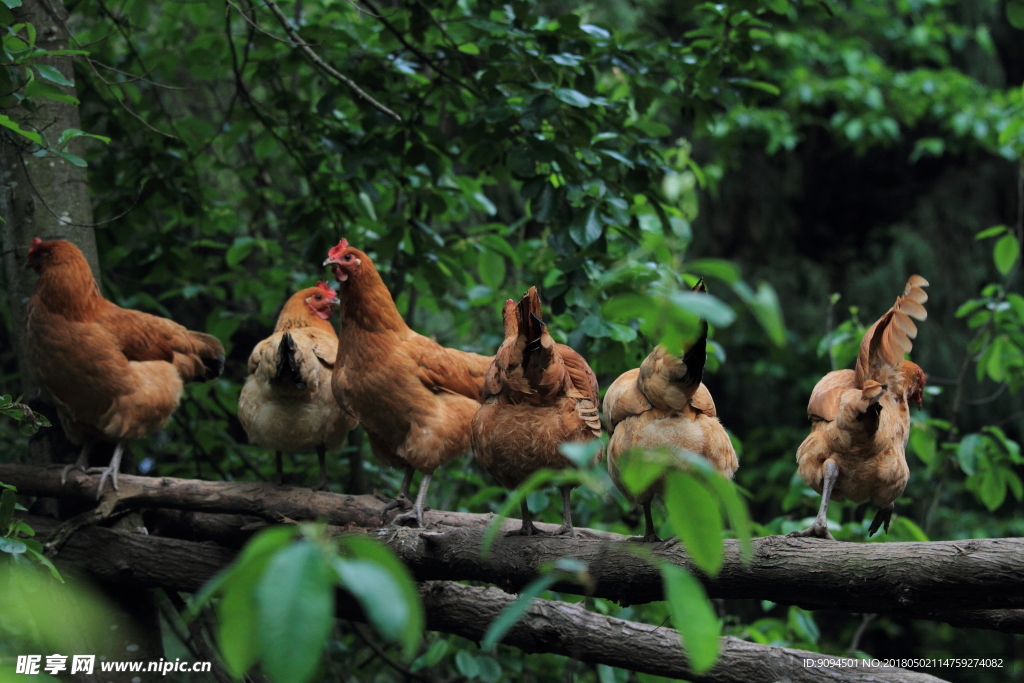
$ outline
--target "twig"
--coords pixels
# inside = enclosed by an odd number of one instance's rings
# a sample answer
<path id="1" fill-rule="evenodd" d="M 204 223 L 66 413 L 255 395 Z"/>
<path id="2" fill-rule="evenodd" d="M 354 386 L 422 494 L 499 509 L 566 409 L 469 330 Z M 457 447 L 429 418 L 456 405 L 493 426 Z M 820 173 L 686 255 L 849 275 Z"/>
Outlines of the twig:
<path id="1" fill-rule="evenodd" d="M 246 15 L 245 10 L 237 5 L 231 0 L 226 0 L 227 4 L 235 9 L 243 18 L 248 24 L 261 33 L 274 40 L 287 45 L 296 46 L 300 46 L 303 44 L 279 38 L 261 27 L 256 22 Z"/>
<path id="2" fill-rule="evenodd" d="M 275 15 L 288 35 L 306 54 L 314 64 L 330 75 L 347 85 L 375 108 L 399 122 L 403 119 L 396 113 L 375 99 L 361 88 L 351 79 L 340 72 L 329 64 L 313 51 L 311 47 L 301 39 L 284 14 L 273 0 L 265 0 L 265 4 Z"/>
<path id="3" fill-rule="evenodd" d="M 994 393 L 987 397 L 980 399 L 965 400 L 964 403 L 971 405 L 984 405 L 990 403 L 998 398 L 1006 389 L 1008 385 L 1004 381 Z"/>
<path id="4" fill-rule="evenodd" d="M 872 613 L 866 613 L 862 615 L 862 622 L 854 634 L 847 652 L 852 655 L 859 649 L 860 640 L 870 624 L 879 615 Z"/>
<path id="5" fill-rule="evenodd" d="M 385 662 L 394 669 L 408 678 L 424 681 L 423 677 L 405 667 L 387 655 L 373 639 L 372 637 L 367 635 L 363 625 L 355 622 L 350 622 L 359 638 Z"/>
<path id="6" fill-rule="evenodd" d="M 149 79 L 145 76 L 139 76 L 116 68 L 99 61 L 86 57 L 86 60 L 93 64 L 122 75 L 130 77 L 128 81 L 121 81 L 112 83 L 100 78 L 107 86 L 118 85 L 140 81 L 154 86 L 171 90 L 183 91 L 188 89 L 179 87 L 158 83 Z M 152 69 L 146 74 L 152 73 Z"/>

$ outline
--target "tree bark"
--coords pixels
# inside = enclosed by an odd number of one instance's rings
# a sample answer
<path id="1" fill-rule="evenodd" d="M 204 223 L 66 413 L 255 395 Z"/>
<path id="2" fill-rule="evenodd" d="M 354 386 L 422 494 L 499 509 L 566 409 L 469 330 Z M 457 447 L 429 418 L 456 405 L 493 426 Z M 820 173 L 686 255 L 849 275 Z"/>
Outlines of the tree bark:
<path id="1" fill-rule="evenodd" d="M 597 530 L 577 529 L 580 538 L 498 536 L 489 554 L 481 555 L 482 540 L 493 515 L 428 511 L 426 529 L 379 528 L 382 503 L 373 496 L 352 496 L 258 483 L 210 482 L 122 475 L 118 496 L 106 495 L 100 507 L 108 511 L 117 503 L 136 508 L 169 508 L 180 512 L 160 512 L 154 530 L 194 540 L 211 540 L 239 547 L 252 532 L 269 523 L 321 519 L 334 526 L 333 532 L 368 531 L 402 557 L 419 580 L 479 580 L 514 592 L 537 577 L 540 566 L 568 556 L 586 562 L 592 585 L 558 584 L 557 590 L 636 604 L 663 599 L 658 562 L 666 561 L 683 566 L 701 578 L 710 597 L 760 599 L 809 608 L 900 615 L 944 621 L 959 626 L 1024 633 L 1024 597 L 1024 539 L 989 539 L 920 543 L 848 543 L 774 536 L 754 539 L 752 558 L 744 562 L 737 541 L 726 541 L 723 569 L 712 579 L 701 574 L 678 543 L 643 544 L 627 541 L 627 537 Z M 61 488 L 59 471 L 15 465 L 0 465 L 0 481 L 15 484 L 22 494 L 93 498 L 98 477 L 74 473 Z M 508 519 L 502 528 L 517 529 L 518 520 Z"/>
<path id="2" fill-rule="evenodd" d="M 92 210 L 85 171 L 52 154 L 41 158 L 29 153 L 29 142 L 9 133 L 0 136 L 0 214 L 5 222 L 1 224 L 3 259 L 8 288 L 7 293 L 14 325 L 12 336 L 19 351 L 26 304 L 34 286 L 35 275 L 24 267 L 31 238 L 64 239 L 74 242 L 82 251 L 99 282 L 99 263 L 94 230 Z M 33 113 L 19 106 L 2 110 L 24 129 L 39 132 L 54 147 L 63 131 L 70 128 L 82 129 L 77 105 L 34 97 L 37 108 Z M 48 50 L 66 50 L 70 43 L 66 27 L 67 13 L 62 3 L 55 0 L 25 0 L 22 6 L 12 9 L 16 21 L 31 23 L 37 30 L 37 47 Z M 64 77 L 73 82 L 74 74 L 70 56 L 42 57 L 37 62 L 57 68 Z M 23 392 L 28 401 L 37 398 L 38 390 L 20 352 L 18 356 Z M 71 140 L 68 151 L 82 157 L 83 137 Z M 74 96 L 74 87 L 57 86 Z"/>
<path id="3" fill-rule="evenodd" d="M 772 683 L 783 680 L 793 683 L 815 683 L 820 681 L 934 683 L 941 679 L 904 669 L 861 666 L 854 668 L 806 668 L 803 661 L 822 659 L 819 653 L 761 645 L 727 637 L 720 641 L 721 658 L 713 669 L 701 677 L 690 671 L 676 630 L 603 616 L 585 610 L 582 605 L 538 599 L 501 641 L 529 653 L 553 653 L 595 664 L 601 664 L 663 676 L 710 683 Z M 162 538 L 89 526 L 72 536 L 57 555 L 58 565 L 89 574 L 101 582 L 196 592 L 205 582 L 234 559 L 236 551 L 213 544 Z M 421 594 L 427 618 L 427 628 L 480 641 L 497 615 L 516 598 L 495 588 L 472 587 L 444 581 L 422 583 Z M 346 619 L 364 621 L 359 605 L 342 595 L 337 613 Z M 56 525 L 51 519 L 30 517 L 26 520 L 41 533 L 51 533 Z"/>

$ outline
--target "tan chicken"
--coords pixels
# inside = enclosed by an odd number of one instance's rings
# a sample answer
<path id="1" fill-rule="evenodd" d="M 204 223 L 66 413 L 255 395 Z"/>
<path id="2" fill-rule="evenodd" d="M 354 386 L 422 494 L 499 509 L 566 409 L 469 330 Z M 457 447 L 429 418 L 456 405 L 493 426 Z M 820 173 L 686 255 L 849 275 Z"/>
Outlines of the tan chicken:
<path id="1" fill-rule="evenodd" d="M 928 297 L 922 288 L 929 284 L 923 277 L 912 275 L 891 309 L 875 322 L 863 337 L 854 370 L 847 369 L 830 372 L 817 383 L 809 400 L 808 415 L 812 422 L 811 432 L 797 451 L 798 471 L 804 481 L 822 495 L 820 508 L 812 526 L 790 536 L 815 536 L 834 540 L 827 527 L 826 513 L 830 499 L 846 499 L 859 503 L 869 500 L 880 508 L 869 529 L 869 537 L 883 525 L 887 533 L 896 499 L 903 493 L 909 479 L 909 469 L 904 455 L 910 428 L 909 401 L 921 403 L 926 376 L 918 365 L 903 358 L 910 350 L 918 329 L 911 318 L 923 321 L 927 316 L 924 304 Z"/>
<path id="2" fill-rule="evenodd" d="M 619 457 L 632 448 L 651 449 L 666 447 L 688 451 L 706 457 L 726 478 L 732 478 L 739 465 L 731 440 L 716 415 L 715 404 L 702 379 L 706 358 L 707 322 L 701 321 L 702 333 L 681 358 L 671 355 L 661 346 L 656 347 L 638 368 L 623 373 L 609 388 L 604 397 L 603 410 L 605 422 L 611 434 L 608 446 L 608 467 L 612 480 L 630 501 L 643 507 L 645 519 L 644 542 L 660 541 L 656 534 L 651 509 L 653 498 L 664 494 L 664 476 L 638 495 L 631 494 L 621 481 L 619 474 Z M 706 292 L 702 280 L 692 290 Z"/>
<path id="3" fill-rule="evenodd" d="M 316 451 L 321 475 L 315 490 L 327 490 L 326 451 L 341 448 L 348 432 L 357 425 L 356 419 L 337 403 L 331 389 L 331 378 L 338 347 L 337 335 L 329 320 L 333 306 L 341 303 L 334 290 L 321 281 L 318 286 L 301 290 L 290 297 L 280 314 L 273 334 L 255 347 L 248 361 L 248 376 L 239 398 L 238 415 L 251 443 L 276 450 L 277 482 L 283 481 L 282 452 Z"/>
<path id="4" fill-rule="evenodd" d="M 583 442 L 600 438 L 601 430 L 598 414 L 598 385 L 596 377 L 583 357 L 568 346 L 554 343 L 543 320 L 537 288 L 532 287 L 517 304 L 508 299 L 503 310 L 505 339 L 488 370 L 485 386 L 486 399 L 472 421 L 473 454 L 484 468 L 508 490 L 516 489 L 531 475 L 542 468 L 559 469 L 575 466 L 559 450 L 559 445 L 566 442 Z M 563 523 L 556 533 L 574 535 L 570 503 L 571 486 L 561 487 L 563 506 Z M 522 520 L 520 535 L 540 534 L 533 521 L 526 499 L 521 502 Z"/>
<path id="5" fill-rule="evenodd" d="M 225 358 L 222 344 L 212 335 L 190 331 L 171 320 L 117 306 L 103 298 L 87 262 L 78 247 L 67 241 L 45 241 L 35 238 L 28 253 L 28 264 L 40 275 L 26 313 L 25 346 L 32 371 L 54 399 L 65 432 L 73 443 L 84 445 L 78 461 L 64 470 L 64 476 L 72 469 L 86 470 L 90 448 L 98 440 L 117 443 L 109 466 L 103 469 L 96 497 L 100 496 L 108 476 L 115 490 L 124 445 L 162 428 L 178 405 L 185 382 L 211 380 L 222 373 Z"/>
<path id="6" fill-rule="evenodd" d="M 382 514 L 399 505 L 406 496 L 415 470 L 424 474 L 412 511 L 397 515 L 393 521 L 411 520 L 421 527 L 425 497 L 435 469 L 469 452 L 470 423 L 478 408 L 485 372 L 492 358 L 445 347 L 411 330 L 399 313 L 388 290 L 370 258 L 343 239 L 329 253 L 323 265 L 331 267 L 340 286 L 342 324 L 332 383 L 334 395 L 340 404 L 347 406 L 364 426 L 374 455 L 386 465 L 407 469 L 399 497 L 385 508 Z"/>

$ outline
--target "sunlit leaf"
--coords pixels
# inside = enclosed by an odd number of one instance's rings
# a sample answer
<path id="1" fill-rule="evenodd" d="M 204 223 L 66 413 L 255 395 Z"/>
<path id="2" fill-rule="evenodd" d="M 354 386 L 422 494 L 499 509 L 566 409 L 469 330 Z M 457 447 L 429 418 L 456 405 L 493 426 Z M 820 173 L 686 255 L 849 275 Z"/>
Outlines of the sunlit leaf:
<path id="1" fill-rule="evenodd" d="M 665 589 L 665 596 L 671 611 L 671 624 L 680 634 L 690 667 L 698 674 L 708 670 L 714 665 L 718 657 L 719 640 L 721 631 L 718 619 L 700 583 L 690 574 L 680 567 L 669 563 L 662 563 L 660 567 Z"/>

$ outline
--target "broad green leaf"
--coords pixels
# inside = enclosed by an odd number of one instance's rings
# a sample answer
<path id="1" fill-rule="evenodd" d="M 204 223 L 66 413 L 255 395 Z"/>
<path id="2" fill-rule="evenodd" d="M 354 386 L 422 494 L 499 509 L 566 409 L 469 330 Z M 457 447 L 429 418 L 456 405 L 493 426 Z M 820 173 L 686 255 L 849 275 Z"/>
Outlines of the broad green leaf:
<path id="1" fill-rule="evenodd" d="M 554 91 L 555 97 L 561 101 L 574 107 L 583 108 L 589 107 L 591 103 L 591 99 L 577 90 L 564 88 L 559 88 Z"/>
<path id="2" fill-rule="evenodd" d="M 621 482 L 632 495 L 638 495 L 644 491 L 663 474 L 668 464 L 665 454 L 637 449 L 633 449 L 623 454 L 617 459 L 618 475 Z"/>
<path id="3" fill-rule="evenodd" d="M 490 657 L 477 657 L 476 660 L 479 670 L 479 679 L 485 683 L 497 683 L 501 680 L 502 674 L 502 667 L 496 660 Z"/>
<path id="4" fill-rule="evenodd" d="M 671 610 L 671 624 L 679 632 L 690 667 L 699 674 L 709 670 L 715 663 L 718 657 L 719 641 L 721 631 L 719 622 L 701 584 L 689 573 L 680 567 L 669 563 L 661 563 L 660 568 L 664 584 L 666 600 Z"/>
<path id="5" fill-rule="evenodd" d="M 447 640 L 436 640 L 430 645 L 425 653 L 417 658 L 410 666 L 410 670 L 415 672 L 425 667 L 432 667 L 440 663 L 448 651 L 449 645 Z"/>
<path id="6" fill-rule="evenodd" d="M 671 301 L 683 310 L 696 315 L 717 327 L 724 327 L 730 325 L 735 319 L 735 314 L 731 308 L 719 299 L 710 294 L 687 291 L 681 291 L 671 294 Z"/>
<path id="7" fill-rule="evenodd" d="M 912 449 L 915 453 L 925 464 L 930 466 L 934 459 L 937 446 L 937 437 L 935 433 L 929 430 L 916 426 L 912 427 L 909 441 Z"/>
<path id="8" fill-rule="evenodd" d="M 67 93 L 57 86 L 53 85 L 35 79 L 28 82 L 25 89 L 25 96 L 30 98 L 35 97 L 41 97 L 64 103 L 76 105 L 79 104 L 79 100 L 72 95 Z"/>
<path id="9" fill-rule="evenodd" d="M 485 248 L 480 253 L 478 261 L 478 269 L 481 281 L 493 290 L 499 290 L 504 282 L 506 274 L 506 268 L 504 256 L 489 248 Z"/>
<path id="10" fill-rule="evenodd" d="M 57 144 L 59 147 L 63 147 L 69 140 L 79 137 L 87 137 L 99 140 L 105 143 L 110 143 L 110 138 L 109 137 L 87 133 L 78 129 L 73 128 L 69 128 L 64 130 L 61 134 Z"/>
<path id="11" fill-rule="evenodd" d="M 996 243 L 993 250 L 993 256 L 995 264 L 1000 274 L 1007 275 L 1016 262 L 1020 251 L 1020 245 L 1015 235 L 1007 234 L 1000 238 Z"/>
<path id="12" fill-rule="evenodd" d="M 820 630 L 815 621 L 812 614 L 798 607 L 792 606 L 789 612 L 789 622 L 790 626 L 801 638 L 812 643 L 817 643 L 820 636 Z"/>
<path id="13" fill-rule="evenodd" d="M 1005 500 L 1006 494 L 1006 484 L 1002 476 L 1002 470 L 994 467 L 987 470 L 983 473 L 978 491 L 982 503 L 992 512 L 999 508 Z"/>
<path id="14" fill-rule="evenodd" d="M 469 55 L 479 55 L 480 51 L 479 47 L 473 43 L 466 43 L 459 46 L 458 49 L 459 51 Z"/>
<path id="15" fill-rule="evenodd" d="M 535 599 L 558 581 L 560 577 L 560 573 L 552 573 L 537 578 L 520 591 L 516 600 L 502 611 L 490 625 L 480 645 L 481 649 L 485 651 L 492 651 L 511 628 L 523 615 Z"/>
<path id="16" fill-rule="evenodd" d="M 773 287 L 766 282 L 759 283 L 757 293 L 753 292 L 747 284 L 741 281 L 734 285 L 734 290 L 749 307 L 766 332 L 773 343 L 778 346 L 782 346 L 785 342 L 785 328 L 778 299 Z"/>
<path id="17" fill-rule="evenodd" d="M 74 82 L 66 78 L 56 67 L 43 64 L 34 64 L 33 67 L 40 76 L 45 79 L 57 84 L 70 87 L 74 87 Z"/>
<path id="18" fill-rule="evenodd" d="M 979 434 L 968 434 L 962 439 L 957 448 L 957 456 L 960 469 L 969 476 L 973 476 L 976 471 L 978 461 L 984 448 L 984 437 Z"/>
<path id="19" fill-rule="evenodd" d="M 25 543 L 19 540 L 5 537 L 0 537 L 0 552 L 16 555 L 24 553 L 27 549 Z"/>
<path id="20" fill-rule="evenodd" d="M 28 131 L 21 128 L 18 123 L 10 119 L 10 117 L 6 115 L 0 115 L 0 125 L 14 131 L 38 145 L 43 145 L 42 137 L 37 133 L 33 131 Z"/>
<path id="21" fill-rule="evenodd" d="M 1006 6 L 1006 12 L 1008 21 L 1015 29 L 1024 30 L 1024 3 L 1019 0 L 1010 0 Z"/>
<path id="22" fill-rule="evenodd" d="M 711 576 L 716 575 L 722 564 L 723 554 L 722 532 L 723 528 L 719 502 L 692 474 L 680 471 L 671 471 L 666 474 L 664 502 L 668 512 L 669 521 L 673 529 L 679 536 L 697 567 Z"/>
<path id="23" fill-rule="evenodd" d="M 457 671 L 468 680 L 474 680 L 480 675 L 480 668 L 475 657 L 467 650 L 460 650 L 456 655 L 455 660 Z"/>
<path id="24" fill-rule="evenodd" d="M 750 540 L 752 535 L 752 526 L 746 504 L 741 498 L 735 482 L 713 472 L 706 476 L 707 483 L 717 496 L 740 543 L 742 556 L 746 562 L 752 555 L 752 545 Z"/>
<path id="25" fill-rule="evenodd" d="M 401 624 L 393 624 L 388 626 L 396 635 L 395 640 L 402 645 L 404 658 L 411 658 L 419 647 L 424 629 L 425 618 L 418 588 L 407 566 L 398 559 L 390 549 L 368 538 L 354 535 L 345 538 L 343 544 L 351 553 L 352 557 L 371 562 L 388 573 L 391 579 L 391 586 L 395 591 L 392 598 L 395 602 L 400 602 L 406 615 Z M 359 594 L 354 592 L 359 600 Z M 378 599 L 372 596 L 368 599 Z"/>
<path id="26" fill-rule="evenodd" d="M 588 210 L 577 213 L 576 217 L 569 229 L 570 236 L 575 243 L 582 247 L 587 247 L 601 237 L 602 229 L 600 221 L 597 214 L 597 206 L 591 206 Z"/>
<path id="27" fill-rule="evenodd" d="M 708 277 L 713 277 L 721 280 L 730 285 L 735 284 L 740 278 L 740 272 L 738 266 L 732 262 L 721 259 L 712 259 L 708 258 L 687 262 L 685 265 L 687 272 Z"/>
<path id="28" fill-rule="evenodd" d="M 297 541 L 277 553 L 268 564 L 255 590 L 257 610 L 257 637 L 263 669 L 275 683 L 307 683 L 316 671 L 334 620 L 334 589 L 336 578 L 321 548 L 309 541 Z"/>

